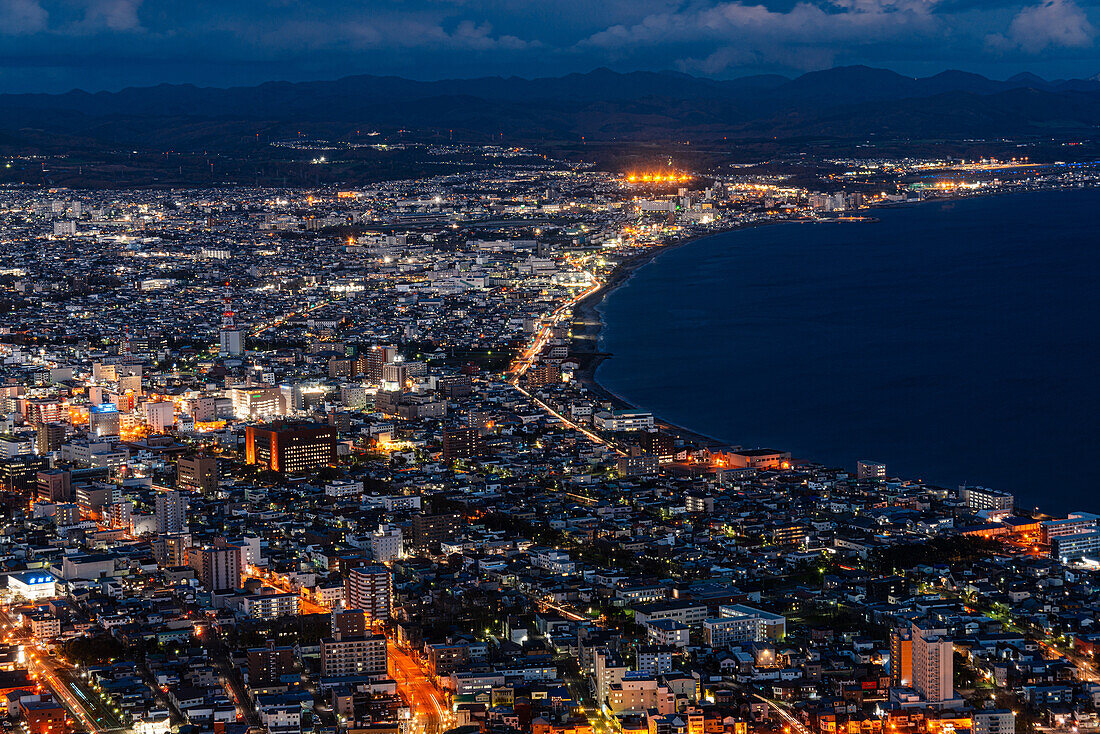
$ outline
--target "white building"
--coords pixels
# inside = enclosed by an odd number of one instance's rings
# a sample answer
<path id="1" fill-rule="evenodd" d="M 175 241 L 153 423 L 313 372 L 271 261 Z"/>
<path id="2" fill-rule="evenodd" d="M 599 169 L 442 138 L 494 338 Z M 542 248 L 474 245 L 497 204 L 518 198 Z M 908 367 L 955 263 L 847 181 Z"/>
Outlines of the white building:
<path id="1" fill-rule="evenodd" d="M 655 426 L 652 412 L 633 410 L 621 410 L 619 411 L 603 411 L 593 415 L 593 425 L 600 430 L 613 432 L 649 430 Z"/>
<path id="2" fill-rule="evenodd" d="M 371 548 L 374 559 L 380 563 L 389 563 L 403 557 L 403 539 L 401 529 L 393 526 L 383 525 L 371 536 Z"/>
<path id="3" fill-rule="evenodd" d="M 292 593 L 276 593 L 272 594 L 249 595 L 243 598 L 241 604 L 243 612 L 253 619 L 272 620 L 280 617 L 297 615 L 299 608 L 299 596 Z"/>
<path id="4" fill-rule="evenodd" d="M 44 571 L 27 571 L 8 575 L 8 590 L 12 598 L 30 601 L 38 601 L 56 596 L 56 579 L 51 573 Z"/>
<path id="5" fill-rule="evenodd" d="M 145 417 L 145 421 L 152 431 L 159 433 L 163 433 L 174 425 L 174 406 L 172 402 L 166 401 L 158 402 L 146 402 L 143 406 Z"/>

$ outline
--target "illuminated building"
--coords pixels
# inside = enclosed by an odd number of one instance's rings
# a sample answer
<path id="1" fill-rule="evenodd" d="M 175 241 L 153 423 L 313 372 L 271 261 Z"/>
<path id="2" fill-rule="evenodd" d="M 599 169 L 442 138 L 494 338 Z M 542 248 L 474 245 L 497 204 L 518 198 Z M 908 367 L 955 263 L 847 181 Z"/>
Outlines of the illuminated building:
<path id="1" fill-rule="evenodd" d="M 45 455 L 51 453 L 60 449 L 64 442 L 66 437 L 66 429 L 63 423 L 45 422 L 39 422 L 36 427 L 36 452 L 40 455 Z"/>
<path id="2" fill-rule="evenodd" d="M 247 596 L 242 599 L 242 611 L 252 619 L 273 620 L 281 617 L 298 615 L 300 599 L 297 593 L 270 593 L 271 589 L 265 589 L 263 593 Z"/>
<path id="3" fill-rule="evenodd" d="M 118 407 L 111 403 L 104 403 L 89 407 L 89 435 L 100 437 L 105 436 L 118 436 L 120 431 L 120 417 Z"/>
<path id="4" fill-rule="evenodd" d="M 250 464 L 257 464 L 269 470 L 285 473 L 298 473 L 337 463 L 336 445 L 337 435 L 334 427 L 318 424 L 292 424 L 274 423 L 267 426 L 249 426 L 246 430 L 246 461 Z"/>
<path id="5" fill-rule="evenodd" d="M 0 488 L 9 492 L 28 496 L 37 489 L 37 473 L 48 468 L 48 463 L 46 459 L 30 454 L 26 454 L 6 459 L 0 460 Z"/>
<path id="6" fill-rule="evenodd" d="M 1094 529 L 1083 532 L 1052 537 L 1050 555 L 1063 561 L 1078 560 L 1084 558 L 1100 558 L 1100 529 Z"/>
<path id="7" fill-rule="evenodd" d="M 890 664 L 891 686 L 896 687 L 912 687 L 913 670 L 912 655 L 912 637 L 910 628 L 906 627 L 891 629 L 890 638 Z"/>
<path id="8" fill-rule="evenodd" d="M 205 494 L 211 494 L 217 491 L 219 478 L 217 460 L 215 456 L 193 455 L 180 457 L 177 462 L 177 486 L 180 490 Z"/>
<path id="9" fill-rule="evenodd" d="M 403 540 L 401 528 L 384 525 L 371 535 L 371 542 L 372 554 L 375 560 L 381 563 L 386 563 L 400 559 L 403 555 Z"/>
<path id="10" fill-rule="evenodd" d="M 61 734 L 69 729 L 66 723 L 67 713 L 61 704 L 51 701 L 33 701 L 24 699 L 20 701 L 19 706 L 20 714 L 28 734 Z"/>
<path id="11" fill-rule="evenodd" d="M 157 402 L 147 402 L 142 406 L 145 414 L 145 420 L 151 430 L 157 433 L 163 433 L 174 425 L 174 407 L 173 403 L 166 401 L 161 401 Z"/>
<path id="12" fill-rule="evenodd" d="M 784 451 L 764 448 L 760 449 L 741 450 L 714 454 L 714 463 L 720 468 L 749 468 L 767 470 L 786 469 L 790 467 L 791 453 Z"/>
<path id="13" fill-rule="evenodd" d="M 955 701 L 953 688 L 953 642 L 946 637 L 946 629 L 925 626 L 914 622 L 911 629 L 913 687 L 925 703 L 935 706 L 944 706 Z"/>
<path id="14" fill-rule="evenodd" d="M 651 456 L 657 457 L 661 464 L 670 463 L 675 459 L 675 446 L 674 437 L 670 434 L 658 431 L 645 431 L 639 437 L 639 446 L 644 453 Z"/>
<path id="15" fill-rule="evenodd" d="M 327 677 L 378 674 L 385 674 L 387 670 L 387 640 L 384 635 L 378 634 L 369 636 L 332 639 L 328 638 L 321 640 L 321 675 Z"/>
<path id="16" fill-rule="evenodd" d="M 283 676 L 293 674 L 296 657 L 293 646 L 276 646 L 274 641 L 268 640 L 265 647 L 251 648 L 247 651 L 249 680 L 250 687 L 259 687 L 278 684 Z"/>
<path id="17" fill-rule="evenodd" d="M 1010 493 L 983 487 L 963 485 L 959 489 L 959 498 L 967 508 L 976 512 L 983 511 L 1002 511 L 1010 513 L 1014 507 L 1014 496 Z"/>
<path id="18" fill-rule="evenodd" d="M 0 434 L 0 458 L 9 459 L 14 457 L 33 453 L 34 449 L 34 444 L 30 438 L 26 435 Z"/>
<path id="19" fill-rule="evenodd" d="M 381 565 L 361 565 L 345 570 L 345 606 L 349 609 L 361 609 L 370 621 L 378 620 L 385 621 L 390 619 L 392 603 L 392 578 L 389 570 Z"/>
<path id="20" fill-rule="evenodd" d="M 71 501 L 72 496 L 71 485 L 71 473 L 65 470 L 57 469 L 39 471 L 36 476 L 37 487 L 36 498 L 39 502 L 60 503 Z"/>
<path id="21" fill-rule="evenodd" d="M 603 411 L 593 416 L 593 425 L 600 430 L 615 432 L 647 430 L 654 428 L 654 420 L 652 412 L 635 410 L 617 410 L 615 411 Z"/>
<path id="22" fill-rule="evenodd" d="M 242 552 L 239 547 L 231 545 L 194 547 L 187 550 L 187 562 L 195 571 L 197 578 L 207 591 L 224 591 L 242 588 Z"/>
<path id="23" fill-rule="evenodd" d="M 458 517 L 451 514 L 439 514 L 417 513 L 412 517 L 412 546 L 417 553 L 423 554 L 438 550 L 439 544 L 454 538 L 458 528 Z"/>
<path id="24" fill-rule="evenodd" d="M 375 346 L 359 355 L 356 361 L 356 373 L 362 375 L 371 383 L 378 384 L 382 382 L 383 376 L 383 369 L 386 364 L 392 362 L 396 356 L 396 348 L 392 346 Z"/>
<path id="25" fill-rule="evenodd" d="M 442 431 L 442 457 L 444 461 L 452 461 L 456 459 L 463 459 L 474 458 L 481 455 L 482 449 L 480 434 L 476 428 L 462 428 Z"/>
<path id="26" fill-rule="evenodd" d="M 533 389 L 544 386 L 556 384 L 561 382 L 560 366 L 557 363 L 540 362 L 532 365 L 525 375 L 526 382 L 529 388 Z"/>
<path id="27" fill-rule="evenodd" d="M 857 480 L 884 480 L 886 477 L 886 465 L 884 464 L 868 460 L 857 460 Z"/>
<path id="28" fill-rule="evenodd" d="M 273 387 L 242 387 L 228 390 L 233 407 L 233 416 L 241 420 L 262 420 L 271 418 L 285 413 L 284 400 L 280 389 Z"/>
<path id="29" fill-rule="evenodd" d="M 56 579 L 51 573 L 39 570 L 9 574 L 8 579 L 8 590 L 14 598 L 30 601 L 37 601 L 54 597 L 56 593 Z"/>
<path id="30" fill-rule="evenodd" d="M 157 535 L 178 535 L 187 532 L 187 501 L 185 496 L 176 490 L 163 489 L 156 494 L 155 501 L 155 511 Z"/>

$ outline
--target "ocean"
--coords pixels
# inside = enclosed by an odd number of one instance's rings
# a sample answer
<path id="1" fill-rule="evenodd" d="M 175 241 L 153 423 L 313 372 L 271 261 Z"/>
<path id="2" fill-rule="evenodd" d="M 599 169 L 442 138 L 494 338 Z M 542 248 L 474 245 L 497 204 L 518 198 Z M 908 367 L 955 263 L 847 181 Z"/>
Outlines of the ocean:
<path id="1" fill-rule="evenodd" d="M 668 421 L 735 445 L 789 449 L 795 457 L 854 470 L 857 458 L 884 462 L 889 474 L 953 487 L 965 482 L 1015 492 L 1018 505 L 1060 514 L 1075 509 L 1100 511 L 1093 461 L 1100 441 L 1100 388 L 1098 384 L 1100 307 L 1100 189 L 1000 195 L 871 211 L 874 223 L 781 224 L 718 234 L 661 253 L 602 302 L 601 349 L 612 354 L 599 368 L 595 378 L 610 391 Z"/>

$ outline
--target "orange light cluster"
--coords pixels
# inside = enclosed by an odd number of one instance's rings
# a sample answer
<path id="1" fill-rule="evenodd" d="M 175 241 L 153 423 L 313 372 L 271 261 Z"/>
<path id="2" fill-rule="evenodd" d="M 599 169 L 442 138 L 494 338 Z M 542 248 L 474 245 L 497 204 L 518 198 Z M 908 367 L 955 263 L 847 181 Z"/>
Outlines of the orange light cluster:
<path id="1" fill-rule="evenodd" d="M 644 183 L 673 183 L 690 181 L 693 177 L 684 174 L 671 173 L 642 173 L 638 174 L 632 173 L 627 175 L 627 181 L 631 183 L 643 182 Z"/>
<path id="2" fill-rule="evenodd" d="M 137 441 L 150 435 L 150 429 L 146 426 L 136 426 L 132 428 L 120 428 L 120 440 L 125 441 Z"/>
<path id="3" fill-rule="evenodd" d="M 224 429 L 228 423 L 223 420 L 218 420 L 216 421 L 196 421 L 194 424 L 194 431 L 202 433 L 216 431 Z"/>

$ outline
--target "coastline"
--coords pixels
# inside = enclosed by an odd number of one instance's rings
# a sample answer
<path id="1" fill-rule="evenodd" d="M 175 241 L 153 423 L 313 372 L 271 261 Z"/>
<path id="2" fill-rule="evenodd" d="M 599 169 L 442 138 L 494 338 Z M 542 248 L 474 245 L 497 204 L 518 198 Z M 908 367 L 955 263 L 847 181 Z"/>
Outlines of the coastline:
<path id="1" fill-rule="evenodd" d="M 638 406 L 610 390 L 597 380 L 596 374 L 601 363 L 614 354 L 599 350 L 599 337 L 604 327 L 603 317 L 599 310 L 600 304 L 611 294 L 630 280 L 636 270 L 648 264 L 664 253 L 711 237 L 764 226 L 784 224 L 852 224 L 857 222 L 834 219 L 809 219 L 794 218 L 763 221 L 741 224 L 717 231 L 689 237 L 664 245 L 656 246 L 624 260 L 616 267 L 600 289 L 574 304 L 571 322 L 570 356 L 578 361 L 579 365 L 574 377 L 596 400 L 610 403 L 614 409 L 634 409 Z M 676 437 L 701 447 L 712 448 L 743 448 L 665 420 L 654 413 L 654 425 Z M 916 202 L 899 202 L 877 205 L 868 211 L 896 209 L 935 203 L 944 204 L 959 200 L 1029 192 L 998 191 L 978 194 L 957 192 L 935 196 Z M 857 223 L 874 223 L 880 220 L 870 214 L 868 219 L 862 219 Z"/>
<path id="2" fill-rule="evenodd" d="M 580 363 L 574 378 L 598 400 L 609 402 L 617 409 L 630 409 L 638 407 L 597 382 L 596 373 L 601 363 L 613 355 L 599 350 L 599 337 L 605 324 L 599 307 L 606 297 L 628 282 L 636 270 L 648 264 L 664 253 L 708 238 L 758 227 L 782 224 L 813 224 L 818 222 L 801 219 L 783 219 L 742 224 L 717 231 L 689 237 L 664 245 L 656 246 L 624 260 L 616 267 L 600 289 L 574 304 L 572 316 L 570 356 Z M 677 437 L 706 448 L 727 448 L 729 443 L 664 420 L 654 414 L 654 425 Z"/>

